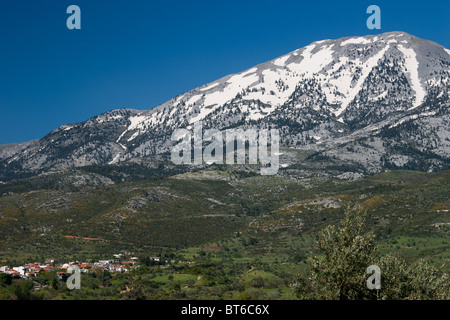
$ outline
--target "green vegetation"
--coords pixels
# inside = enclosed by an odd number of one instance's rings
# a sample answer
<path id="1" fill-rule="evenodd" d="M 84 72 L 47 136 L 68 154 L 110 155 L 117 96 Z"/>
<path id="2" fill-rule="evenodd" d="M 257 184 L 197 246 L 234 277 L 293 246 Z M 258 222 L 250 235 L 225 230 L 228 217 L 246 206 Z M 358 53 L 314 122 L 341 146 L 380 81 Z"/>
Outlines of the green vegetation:
<path id="1" fill-rule="evenodd" d="M 322 231 L 319 236 L 318 246 L 324 257 L 313 259 L 311 275 L 306 280 L 301 274 L 292 286 L 300 299 L 361 300 L 368 299 L 402 300 L 429 299 L 450 299 L 450 279 L 448 275 L 439 271 L 422 260 L 414 264 L 408 264 L 401 258 L 391 255 L 380 257 L 373 233 L 363 233 L 363 214 L 359 211 L 352 212 L 348 209 L 339 229 L 334 226 L 329 226 Z M 366 272 L 368 266 L 378 266 L 381 272 L 380 277 L 380 287 L 368 291 L 366 280 L 368 276 Z"/>
<path id="2" fill-rule="evenodd" d="M 378 263 L 388 270 L 396 270 L 411 286 L 400 291 L 386 278 L 385 292 L 378 292 L 378 298 L 397 299 L 425 299 L 439 296 L 434 289 L 418 289 L 426 279 L 420 279 L 420 274 L 428 274 L 438 279 L 450 271 L 449 214 L 450 172 L 428 173 L 409 171 L 387 172 L 354 181 L 320 178 L 267 177 L 245 173 L 215 170 L 145 178 L 140 180 L 126 179 L 122 182 L 111 172 L 110 177 L 116 184 L 79 186 L 57 183 L 58 175 L 38 177 L 8 183 L 0 186 L 0 265 L 16 266 L 29 262 L 42 261 L 51 257 L 61 262 L 110 259 L 114 253 L 130 252 L 141 259 L 141 267 L 126 273 L 113 273 L 98 271 L 82 275 L 82 289 L 71 291 L 52 273 L 40 274 L 36 279 L 0 278 L 0 299 L 291 299 L 324 298 L 371 299 L 375 293 L 359 293 L 364 289 L 356 278 L 339 294 L 331 281 L 339 272 L 330 268 L 328 276 L 317 271 L 325 269 L 326 262 L 338 265 L 354 261 L 345 272 L 360 272 L 374 254 Z M 365 223 L 356 229 L 362 236 L 360 245 L 367 244 L 365 255 L 357 256 L 337 254 L 330 239 L 317 243 L 317 237 L 327 230 L 336 240 L 339 230 L 334 227 L 345 221 L 345 210 L 356 206 L 366 213 Z M 167 263 L 151 266 L 144 258 L 158 255 Z M 306 292 L 294 292 L 290 286 L 303 279 Z M 89 173 L 104 173 L 102 168 L 86 168 Z M 318 282 L 308 282 L 315 272 Z M 368 276 L 363 269 L 364 286 Z M 35 291 L 38 282 L 42 287 Z"/>

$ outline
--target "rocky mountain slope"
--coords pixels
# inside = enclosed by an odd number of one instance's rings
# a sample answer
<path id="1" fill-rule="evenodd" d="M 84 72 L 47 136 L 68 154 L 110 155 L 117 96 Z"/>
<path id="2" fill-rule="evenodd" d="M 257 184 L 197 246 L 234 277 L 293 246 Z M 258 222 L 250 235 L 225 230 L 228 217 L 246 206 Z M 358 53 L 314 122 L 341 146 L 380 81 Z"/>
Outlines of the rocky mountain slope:
<path id="1" fill-rule="evenodd" d="M 312 175 L 320 168 L 325 174 L 340 175 L 349 173 L 368 174 L 398 168 L 432 171 L 448 169 L 450 154 L 450 128 L 449 97 L 450 51 L 439 44 L 401 32 L 390 32 L 385 34 L 318 41 L 268 62 L 261 64 L 237 74 L 230 75 L 180 95 L 155 108 L 144 111 L 129 109 L 114 110 L 92 118 L 82 123 L 64 125 L 41 139 L 19 144 L 0 146 L 0 180 L 81 166 L 117 164 L 137 159 L 147 159 L 153 162 L 166 159 L 171 146 L 170 137 L 176 128 L 189 128 L 197 121 L 202 121 L 204 128 L 279 128 L 283 153 L 280 160 L 284 171 L 291 174 Z"/>

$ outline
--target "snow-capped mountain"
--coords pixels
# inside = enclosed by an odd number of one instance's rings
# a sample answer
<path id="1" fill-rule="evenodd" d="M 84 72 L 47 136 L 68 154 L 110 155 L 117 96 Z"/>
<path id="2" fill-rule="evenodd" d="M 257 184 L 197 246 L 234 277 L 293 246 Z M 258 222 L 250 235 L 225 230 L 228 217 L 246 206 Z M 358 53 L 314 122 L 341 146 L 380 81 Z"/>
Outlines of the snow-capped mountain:
<path id="1" fill-rule="evenodd" d="M 308 159 L 317 162 L 319 158 L 333 165 L 339 164 L 343 171 L 351 165 L 354 171 L 375 172 L 391 168 L 417 168 L 425 170 L 447 169 L 450 157 L 449 98 L 450 50 L 436 43 L 418 38 L 403 32 L 390 32 L 377 35 L 318 41 L 273 60 L 256 66 L 240 73 L 230 75 L 180 95 L 157 107 L 146 111 L 119 109 L 92 118 L 83 123 L 64 125 L 41 139 L 21 144 L 0 146 L 0 178 L 15 173 L 35 173 L 93 164 L 113 164 L 138 158 L 156 159 L 170 149 L 170 137 L 174 129 L 190 126 L 197 121 L 202 121 L 204 128 L 255 127 L 271 127 L 280 129 L 281 145 L 287 148 L 309 150 L 311 155 Z M 290 157 L 285 167 L 296 167 L 295 157 Z"/>

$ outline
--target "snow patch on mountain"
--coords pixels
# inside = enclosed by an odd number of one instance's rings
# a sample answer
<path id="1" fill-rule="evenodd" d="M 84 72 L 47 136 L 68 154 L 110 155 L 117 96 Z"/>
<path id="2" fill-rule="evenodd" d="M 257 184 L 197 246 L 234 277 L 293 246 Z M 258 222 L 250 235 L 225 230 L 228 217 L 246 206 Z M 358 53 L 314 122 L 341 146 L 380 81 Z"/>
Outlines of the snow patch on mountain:
<path id="1" fill-rule="evenodd" d="M 361 89 L 361 87 L 364 82 L 374 67 L 378 64 L 379 60 L 383 57 L 385 53 L 389 48 L 389 46 L 387 46 L 381 50 L 375 55 L 367 60 L 364 64 L 365 67 L 355 86 L 349 89 L 349 93 L 345 97 L 342 102 L 340 107 L 335 113 L 336 117 L 340 117 L 344 111 L 345 111 L 349 104 L 355 97 Z M 359 65 L 362 65 L 363 63 L 359 62 Z"/>
<path id="2" fill-rule="evenodd" d="M 426 92 L 422 86 L 419 77 L 418 72 L 419 64 L 417 60 L 415 51 L 411 48 L 406 48 L 400 44 L 397 48 L 404 53 L 405 61 L 405 66 L 409 75 L 411 83 L 412 89 L 416 92 L 414 105 L 408 110 L 416 109 L 423 101 L 426 95 Z"/>
<path id="3" fill-rule="evenodd" d="M 351 38 L 345 41 L 341 42 L 340 46 L 345 46 L 351 44 L 369 44 L 373 42 L 371 41 L 373 40 L 364 38 L 358 37 L 354 38 Z"/>

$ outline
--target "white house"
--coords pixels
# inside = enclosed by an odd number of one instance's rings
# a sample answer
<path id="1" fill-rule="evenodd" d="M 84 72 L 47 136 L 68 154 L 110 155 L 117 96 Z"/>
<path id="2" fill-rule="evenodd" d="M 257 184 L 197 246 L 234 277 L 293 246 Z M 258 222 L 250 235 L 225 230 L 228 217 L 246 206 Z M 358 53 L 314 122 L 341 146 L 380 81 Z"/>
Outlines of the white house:
<path id="1" fill-rule="evenodd" d="M 69 265 L 67 268 L 67 273 L 73 273 L 75 271 L 81 269 L 77 266 L 73 265 Z"/>
<path id="2" fill-rule="evenodd" d="M 122 265 L 111 265 L 109 268 L 110 271 L 113 272 L 124 272 L 124 266 Z"/>
<path id="3" fill-rule="evenodd" d="M 46 259 L 45 262 L 47 264 L 52 264 L 57 261 L 57 259 L 49 258 L 50 259 Z"/>
<path id="4" fill-rule="evenodd" d="M 23 267 L 24 266 L 20 266 L 18 267 L 13 267 L 13 270 L 19 273 L 21 277 L 25 276 L 26 271 L 27 273 L 27 268 Z"/>

